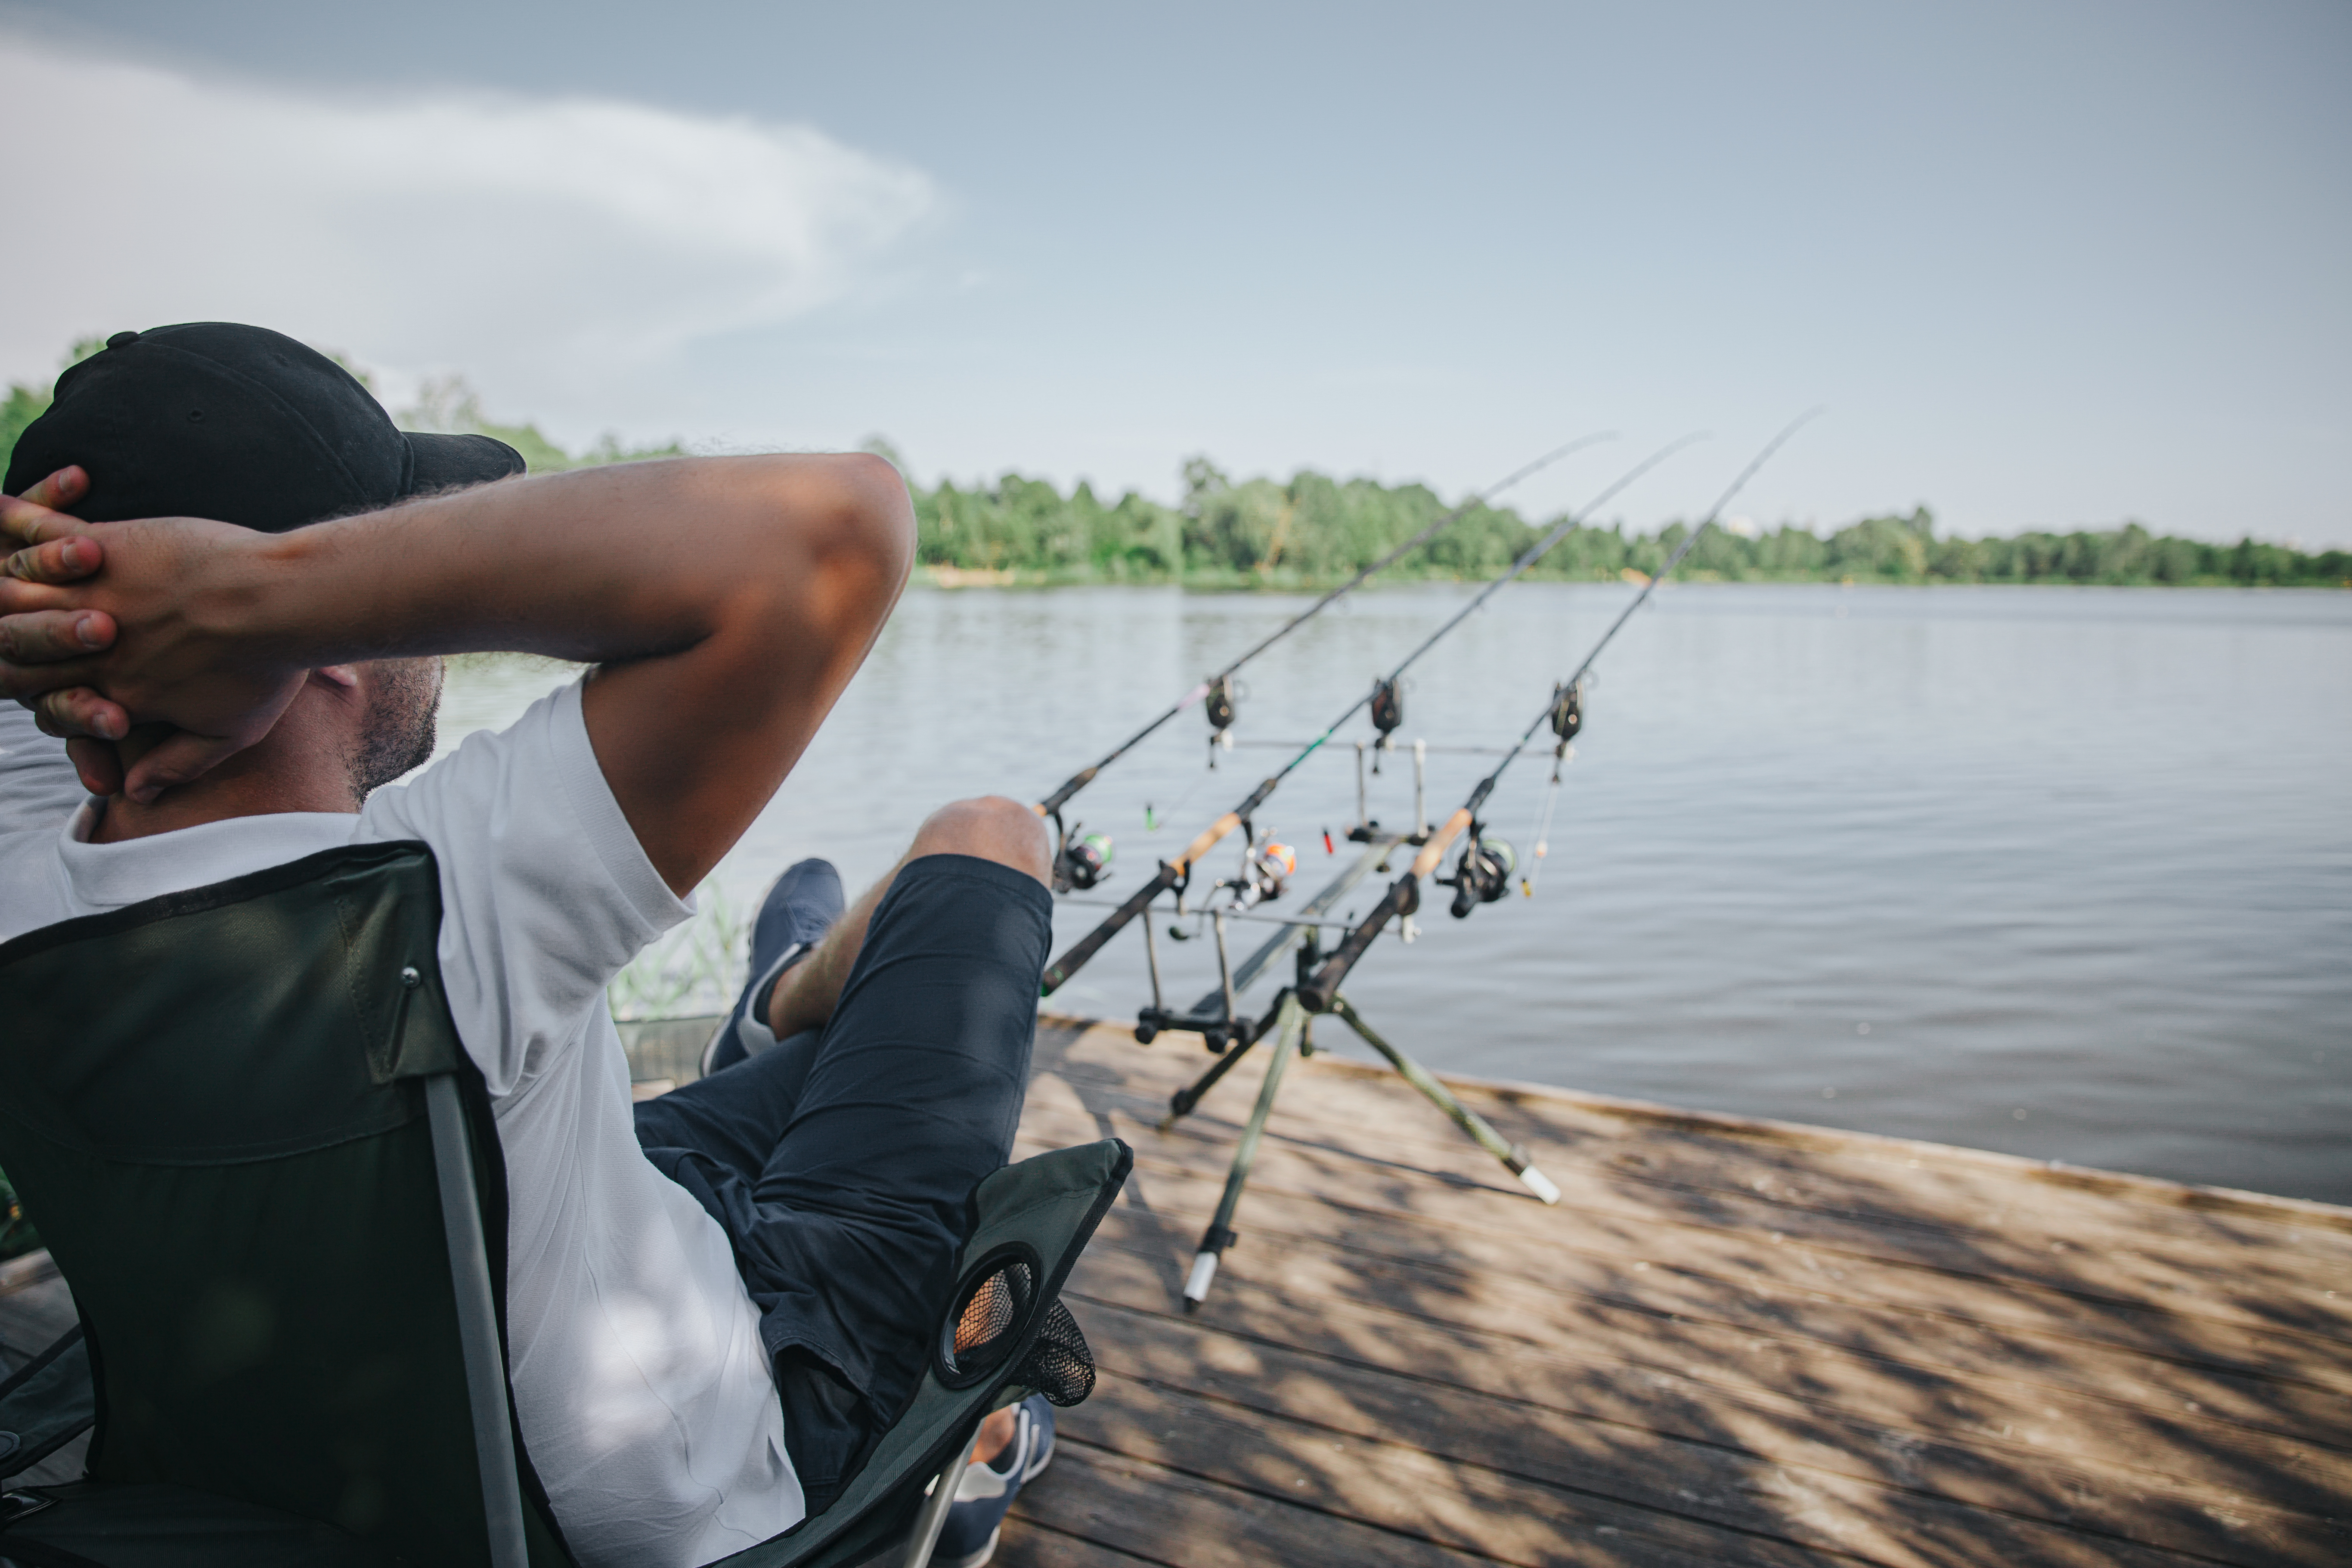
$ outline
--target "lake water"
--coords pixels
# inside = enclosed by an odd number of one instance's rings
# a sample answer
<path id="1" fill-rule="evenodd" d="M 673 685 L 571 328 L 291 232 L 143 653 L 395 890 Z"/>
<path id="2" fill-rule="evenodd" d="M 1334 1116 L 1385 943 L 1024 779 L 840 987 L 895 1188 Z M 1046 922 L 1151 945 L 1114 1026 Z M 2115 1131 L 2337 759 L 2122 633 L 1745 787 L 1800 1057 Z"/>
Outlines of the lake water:
<path id="1" fill-rule="evenodd" d="M 1433 1068 L 1927 1139 L 2259 1190 L 2352 1203 L 2352 595 L 2116 590 L 1669 585 L 1603 656 L 1537 889 L 1453 921 L 1437 889 L 1411 946 L 1383 937 L 1348 984 L 1364 1016 Z M 705 946 L 794 858 L 822 853 L 859 883 L 886 870 L 925 810 L 963 794 L 1037 797 L 1307 601 L 1133 590 L 912 592 L 800 769 L 714 880 Z M 1472 591 L 1439 585 L 1372 592 L 1328 613 L 1248 671 L 1236 748 L 1211 773 L 1197 709 L 1107 773 L 1071 812 L 1116 840 L 1115 897 L 1289 754 L 1268 742 L 1310 737 Z M 1438 748 L 1497 744 L 1525 724 L 1633 591 L 1619 585 L 1521 584 L 1504 592 L 1416 668 L 1402 731 Z M 1354 817 L 1356 721 L 1258 815 L 1302 852 L 1293 903 L 1342 864 L 1321 847 Z M 453 676 L 444 740 L 505 719 L 561 676 L 551 666 L 474 662 Z M 1053 1000 L 1069 1010 L 1129 1016 L 1148 994 L 1140 939 L 1130 927 Z M 1549 750 L 1516 764 L 1487 811 L 1492 829 L 1528 852 L 1549 768 Z M 1491 760 L 1436 748 L 1429 759 L 1431 814 L 1450 812 Z M 1210 943 L 1160 942 L 1174 1005 L 1214 985 Z M 1399 756 L 1373 782 L 1372 814 L 1393 825 L 1411 816 L 1410 763 Z M 1063 908 L 1056 951 L 1102 912 Z M 1318 1043 L 1349 1049 L 1345 1029 L 1324 1023 Z M 1270 927 L 1237 927 L 1244 952 Z"/>

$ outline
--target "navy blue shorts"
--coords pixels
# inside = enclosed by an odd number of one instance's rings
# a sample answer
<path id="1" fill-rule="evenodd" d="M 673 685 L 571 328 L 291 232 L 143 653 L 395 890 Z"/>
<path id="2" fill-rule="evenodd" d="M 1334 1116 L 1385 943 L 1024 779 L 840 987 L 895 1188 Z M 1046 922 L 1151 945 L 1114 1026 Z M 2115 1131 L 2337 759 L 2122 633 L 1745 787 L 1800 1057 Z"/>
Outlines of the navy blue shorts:
<path id="1" fill-rule="evenodd" d="M 788 1448 L 812 1514 L 827 1505 L 912 1398 L 950 1295 L 976 1184 L 1008 1161 L 1026 1086 L 1041 973 L 1049 953 L 1051 899 L 1036 880 L 992 860 L 941 854 L 908 863 L 881 901 L 831 1021 L 722 1071 L 635 1107 L 636 1137 L 655 1165 L 695 1195 L 728 1233 L 777 1372 Z"/>

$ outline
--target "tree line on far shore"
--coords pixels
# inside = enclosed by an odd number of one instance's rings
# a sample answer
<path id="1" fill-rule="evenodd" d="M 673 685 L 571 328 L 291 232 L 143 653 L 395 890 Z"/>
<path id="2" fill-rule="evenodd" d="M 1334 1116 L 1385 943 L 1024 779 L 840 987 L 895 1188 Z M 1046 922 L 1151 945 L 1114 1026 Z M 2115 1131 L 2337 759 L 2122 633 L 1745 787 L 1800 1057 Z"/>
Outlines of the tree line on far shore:
<path id="1" fill-rule="evenodd" d="M 1339 581 L 1444 515 L 1446 503 L 1426 488 L 1300 472 L 1286 482 L 1262 479 L 1235 482 L 1200 458 L 1184 465 L 1185 499 L 1171 508 L 1129 492 L 1107 505 L 1083 481 L 1066 497 L 1050 483 L 1009 473 L 987 487 L 915 489 L 919 559 L 948 579 L 980 572 L 1018 582 L 1170 583 L 1213 586 L 1311 587 Z M 1976 540 L 1936 536 L 1932 513 L 1923 506 L 1905 514 L 1864 518 L 1823 536 L 1792 525 L 1743 534 L 1710 528 L 1680 569 L 1685 577 L 1717 581 L 2352 586 L 2352 551 L 2309 553 L 2250 539 L 2226 544 L 2155 535 L 2136 521 L 2116 529 Z M 1530 524 L 1511 509 L 1478 506 L 1388 570 L 1390 579 L 1475 579 L 1497 574 L 1552 526 Z M 1621 524 L 1573 528 L 1528 574 L 1532 577 L 1584 581 L 1655 573 L 1689 531 L 1677 521 L 1654 533 L 1627 532 Z"/>
<path id="2" fill-rule="evenodd" d="M 1299 472 L 1287 480 L 1232 479 L 1198 457 L 1182 466 L 1183 499 L 1171 508 L 1130 491 L 1107 503 L 1083 480 L 1066 495 L 1050 482 L 1008 472 L 990 484 L 910 486 L 919 524 L 919 559 L 940 581 L 1187 584 L 1204 587 L 1311 588 L 1336 583 L 1429 525 L 1448 509 L 1427 487 Z M 1682 574 L 1717 581 L 2305 586 L 2352 587 L 2352 551 L 2304 552 L 2247 537 L 2226 544 L 2154 534 L 2136 521 L 2110 529 L 1973 540 L 1936 535 L 1932 513 L 1922 506 L 1906 514 L 1866 517 L 1822 536 L 1792 525 L 1739 534 L 1715 528 L 1694 548 Z M 396 415 L 404 427 L 488 433 L 517 447 L 534 473 L 683 453 L 681 443 L 630 448 L 610 436 L 584 453 L 567 452 L 533 426 L 491 422 L 462 379 L 427 383 L 416 405 Z M 1496 574 L 1545 531 L 1510 509 L 1479 505 L 1387 571 L 1390 580 L 1482 578 Z M 1528 574 L 1562 581 L 1654 574 L 1688 531 L 1677 521 L 1654 533 L 1627 532 L 1620 523 L 1573 529 Z M 47 389 L 15 384 L 0 403 L 0 463 L 48 401 Z M 77 345 L 68 363 L 100 347 L 95 340 Z M 907 469 L 886 442 L 868 445 Z"/>

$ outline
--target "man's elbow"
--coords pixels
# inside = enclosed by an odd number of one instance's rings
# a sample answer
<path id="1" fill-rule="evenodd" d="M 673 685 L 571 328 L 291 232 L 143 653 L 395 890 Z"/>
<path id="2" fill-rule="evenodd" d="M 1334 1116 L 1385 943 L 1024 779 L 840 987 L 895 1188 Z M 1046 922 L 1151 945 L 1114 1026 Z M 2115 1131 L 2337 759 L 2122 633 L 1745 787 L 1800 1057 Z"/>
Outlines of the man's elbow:
<path id="1" fill-rule="evenodd" d="M 853 547 L 862 552 L 885 583 L 893 600 L 906 583 L 914 560 L 917 531 L 911 499 L 905 479 L 892 464 L 878 456 L 860 453 L 841 457 L 848 514 L 844 522 L 857 542 Z"/>
<path id="2" fill-rule="evenodd" d="M 742 612 L 761 618 L 782 616 L 803 626 L 863 642 L 889 613 L 911 570 L 915 546 L 915 520 L 905 484 L 888 462 L 866 454 L 778 459 L 766 476 L 768 482 L 758 500 L 763 542 L 754 547 L 769 557 L 771 567 L 742 584 L 765 605 L 741 604 Z"/>
<path id="3" fill-rule="evenodd" d="M 851 598 L 869 604 L 877 622 L 887 613 L 907 581 L 914 558 L 917 528 L 910 499 L 900 473 L 884 458 L 867 454 L 848 454 L 827 459 L 827 496 L 818 548 L 818 570 Z"/>

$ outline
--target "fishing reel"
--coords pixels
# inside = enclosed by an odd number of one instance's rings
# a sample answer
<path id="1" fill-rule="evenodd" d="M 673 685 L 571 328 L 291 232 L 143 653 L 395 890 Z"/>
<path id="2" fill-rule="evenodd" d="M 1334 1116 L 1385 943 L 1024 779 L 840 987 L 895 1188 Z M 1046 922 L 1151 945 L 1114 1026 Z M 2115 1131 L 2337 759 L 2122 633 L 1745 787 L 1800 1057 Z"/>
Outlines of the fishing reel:
<path id="1" fill-rule="evenodd" d="M 1477 903 L 1497 901 L 1507 889 L 1517 861 L 1513 847 L 1497 837 L 1483 836 L 1475 826 L 1452 876 L 1438 880 L 1455 889 L 1449 911 L 1457 919 L 1465 919 Z"/>
<path id="2" fill-rule="evenodd" d="M 1263 841 L 1255 841 L 1245 852 L 1241 874 L 1224 885 L 1235 889 L 1234 908 L 1247 908 L 1280 898 L 1287 889 L 1289 880 L 1297 869 L 1296 847 L 1276 841 L 1270 833 Z"/>
<path id="3" fill-rule="evenodd" d="M 1108 876 L 1114 855 L 1112 837 L 1100 834 L 1076 835 L 1075 830 L 1061 835 L 1053 867 L 1054 889 L 1058 893 L 1091 889 Z"/>
<path id="4" fill-rule="evenodd" d="M 1287 889 L 1288 881 L 1297 870 L 1297 852 L 1293 847 L 1276 841 L 1271 837 L 1252 852 L 1246 874 L 1249 884 L 1250 902 L 1269 901 L 1279 898 Z"/>

